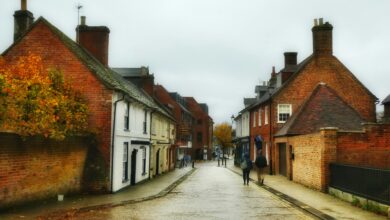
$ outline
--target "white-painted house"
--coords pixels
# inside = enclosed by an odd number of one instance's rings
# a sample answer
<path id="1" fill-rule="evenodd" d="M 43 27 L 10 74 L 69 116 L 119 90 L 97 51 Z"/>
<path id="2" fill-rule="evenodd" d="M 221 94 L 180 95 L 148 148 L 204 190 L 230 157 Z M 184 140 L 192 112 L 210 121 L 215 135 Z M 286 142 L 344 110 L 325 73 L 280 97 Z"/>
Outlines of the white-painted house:
<path id="1" fill-rule="evenodd" d="M 132 185 L 149 178 L 150 150 L 150 116 L 152 108 L 136 102 L 132 102 L 130 98 L 124 97 L 120 94 L 116 94 L 115 100 L 116 105 L 115 118 L 114 148 L 113 155 L 113 192 L 117 191 L 127 186 Z"/>

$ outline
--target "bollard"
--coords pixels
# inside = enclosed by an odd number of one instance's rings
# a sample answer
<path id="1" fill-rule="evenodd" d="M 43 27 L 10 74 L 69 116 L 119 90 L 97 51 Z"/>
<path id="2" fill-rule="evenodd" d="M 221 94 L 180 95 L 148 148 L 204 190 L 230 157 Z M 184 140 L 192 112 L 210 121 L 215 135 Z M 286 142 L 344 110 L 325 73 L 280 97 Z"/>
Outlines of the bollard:
<path id="1" fill-rule="evenodd" d="M 192 161 L 192 168 L 194 168 L 194 165 L 195 161 Z"/>
<path id="2" fill-rule="evenodd" d="M 218 168 L 220 165 L 220 161 L 218 157 Z"/>
<path id="3" fill-rule="evenodd" d="M 226 169 L 226 165 L 227 161 L 226 162 L 227 159 L 225 157 L 225 167 Z"/>

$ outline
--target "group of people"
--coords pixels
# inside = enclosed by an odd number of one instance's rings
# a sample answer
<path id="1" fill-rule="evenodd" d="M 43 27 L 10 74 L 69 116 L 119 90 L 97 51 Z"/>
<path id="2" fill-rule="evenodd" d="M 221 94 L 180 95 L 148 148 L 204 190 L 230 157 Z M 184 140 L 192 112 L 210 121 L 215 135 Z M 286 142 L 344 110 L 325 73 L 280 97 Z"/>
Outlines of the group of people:
<path id="1" fill-rule="evenodd" d="M 255 162 L 256 169 L 258 182 L 261 185 L 265 184 L 264 183 L 264 176 L 262 175 L 263 171 L 263 167 L 264 169 L 267 165 L 267 162 L 265 157 L 262 154 L 262 149 L 258 150 Z M 245 153 L 243 158 L 242 158 L 240 166 L 242 170 L 243 174 L 244 185 L 249 185 L 249 177 L 251 169 L 253 169 L 253 165 L 252 161 L 251 161 L 248 153 Z"/>

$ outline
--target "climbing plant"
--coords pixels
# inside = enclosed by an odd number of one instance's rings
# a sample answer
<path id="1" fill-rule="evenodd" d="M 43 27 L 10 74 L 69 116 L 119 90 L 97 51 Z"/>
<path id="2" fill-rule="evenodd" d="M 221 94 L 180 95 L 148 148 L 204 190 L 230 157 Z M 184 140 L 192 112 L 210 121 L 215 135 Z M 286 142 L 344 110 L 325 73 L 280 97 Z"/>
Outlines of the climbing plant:
<path id="1" fill-rule="evenodd" d="M 7 63 L 4 59 L 0 58 L 0 130 L 5 130 L 14 132 L 22 136 L 42 135 L 54 139 L 62 139 L 69 135 L 73 135 L 83 133 L 87 131 L 88 113 L 88 109 L 85 101 L 79 93 L 73 90 L 69 84 L 65 82 L 63 73 L 57 69 L 45 69 L 40 56 L 31 54 L 22 57 L 14 64 Z"/>

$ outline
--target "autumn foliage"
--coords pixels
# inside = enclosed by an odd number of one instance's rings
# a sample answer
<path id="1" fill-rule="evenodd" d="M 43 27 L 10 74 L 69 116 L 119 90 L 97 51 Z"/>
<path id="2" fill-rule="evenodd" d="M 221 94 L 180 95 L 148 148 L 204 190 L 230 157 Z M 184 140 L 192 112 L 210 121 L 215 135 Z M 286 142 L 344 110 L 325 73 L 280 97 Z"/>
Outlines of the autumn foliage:
<path id="1" fill-rule="evenodd" d="M 60 70 L 54 69 L 45 69 L 39 56 L 31 54 L 20 58 L 16 64 L 10 65 L 0 58 L 0 130 L 5 131 L 11 131 L 17 133 L 22 136 L 43 135 L 55 139 L 62 139 L 66 136 L 85 132 L 87 128 L 87 106 L 80 94 L 72 90 L 69 84 L 64 82 L 63 74 Z"/>
<path id="2" fill-rule="evenodd" d="M 219 145 L 223 148 L 232 146 L 232 128 L 228 123 L 224 122 L 225 123 L 218 124 L 215 126 L 214 131 L 214 135 Z"/>

